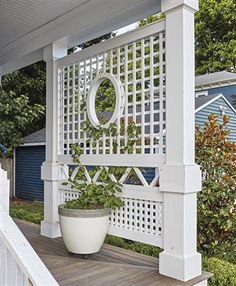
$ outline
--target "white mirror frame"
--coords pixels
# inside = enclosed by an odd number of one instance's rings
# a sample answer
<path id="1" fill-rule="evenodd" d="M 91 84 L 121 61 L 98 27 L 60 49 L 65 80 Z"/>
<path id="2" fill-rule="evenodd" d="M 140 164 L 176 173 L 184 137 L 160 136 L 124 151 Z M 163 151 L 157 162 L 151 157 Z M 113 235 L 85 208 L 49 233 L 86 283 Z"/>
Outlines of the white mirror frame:
<path id="1" fill-rule="evenodd" d="M 108 128 L 110 124 L 115 122 L 120 112 L 122 112 L 123 101 L 124 91 L 123 93 L 123 88 L 121 84 L 116 78 L 113 74 L 106 73 L 102 73 L 102 74 L 97 75 L 92 82 L 91 85 L 89 94 L 87 98 L 87 111 L 90 122 L 95 128 L 98 128 L 99 126 L 103 128 Z M 115 93 L 116 101 L 115 108 L 111 117 L 108 122 L 104 124 L 100 124 L 96 112 L 96 108 L 95 104 L 96 96 L 97 91 L 102 82 L 107 79 L 109 79 L 112 83 L 115 89 Z"/>

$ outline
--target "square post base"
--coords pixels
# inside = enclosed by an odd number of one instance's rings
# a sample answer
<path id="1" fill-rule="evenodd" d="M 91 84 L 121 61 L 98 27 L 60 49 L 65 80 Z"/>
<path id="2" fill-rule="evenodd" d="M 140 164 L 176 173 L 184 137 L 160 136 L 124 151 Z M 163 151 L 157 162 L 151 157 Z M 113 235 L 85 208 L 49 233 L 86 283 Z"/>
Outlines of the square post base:
<path id="1" fill-rule="evenodd" d="M 160 262 L 159 266 L 159 270 L 160 274 L 171 277 L 184 282 L 196 277 L 202 274 L 201 271 L 201 254 L 197 253 L 191 256 L 187 257 L 176 256 L 172 254 L 169 254 L 164 251 L 159 255 Z"/>
<path id="2" fill-rule="evenodd" d="M 41 235 L 44 236 L 51 238 L 54 238 L 61 237 L 61 233 L 60 226 L 59 222 L 54 222 L 52 223 L 45 220 L 44 220 L 42 221 L 41 222 Z"/>

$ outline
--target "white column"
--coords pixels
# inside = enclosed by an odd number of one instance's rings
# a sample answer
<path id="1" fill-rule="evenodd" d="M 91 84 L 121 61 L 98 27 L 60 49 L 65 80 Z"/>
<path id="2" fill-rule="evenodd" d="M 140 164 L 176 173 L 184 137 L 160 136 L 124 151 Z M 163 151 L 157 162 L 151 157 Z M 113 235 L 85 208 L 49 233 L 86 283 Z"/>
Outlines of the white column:
<path id="1" fill-rule="evenodd" d="M 41 168 L 41 177 L 44 182 L 44 219 L 41 223 L 41 235 L 53 238 L 61 236 L 58 218 L 58 191 L 59 169 L 59 165 L 57 161 L 57 92 L 57 77 L 55 64 L 55 60 L 66 55 L 68 50 L 64 47 L 52 44 L 44 48 L 43 55 L 47 65 L 46 72 L 46 160 L 43 164 Z"/>
<path id="2" fill-rule="evenodd" d="M 10 189 L 9 180 L 7 178 L 7 172 L 2 169 L 0 163 L 0 203 L 4 210 L 8 213 L 9 213 L 9 195 L 10 197 L 9 190 Z"/>
<path id="3" fill-rule="evenodd" d="M 161 274 L 183 281 L 187 281 L 201 274 L 201 256 L 196 250 L 197 243 L 196 239 L 197 235 L 197 217 L 196 200 L 197 192 L 201 190 L 201 175 L 199 166 L 195 164 L 195 142 L 194 135 L 195 131 L 194 112 L 194 83 L 195 75 L 194 71 L 195 67 L 194 60 L 194 14 L 198 8 L 198 0 L 162 0 L 162 11 L 166 16 L 166 95 L 167 99 L 166 130 L 166 163 L 162 169 L 160 175 L 160 184 L 161 190 L 164 194 L 164 250 L 160 255 L 160 263 L 159 270 Z"/>

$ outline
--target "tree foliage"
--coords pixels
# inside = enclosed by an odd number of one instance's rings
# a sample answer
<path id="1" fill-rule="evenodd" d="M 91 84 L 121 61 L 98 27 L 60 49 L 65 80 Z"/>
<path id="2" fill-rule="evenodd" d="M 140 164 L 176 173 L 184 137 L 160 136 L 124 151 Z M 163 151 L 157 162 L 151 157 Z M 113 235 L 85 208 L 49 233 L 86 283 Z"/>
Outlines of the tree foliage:
<path id="1" fill-rule="evenodd" d="M 236 143 L 230 142 L 228 139 L 229 132 L 227 128 L 227 124 L 230 119 L 224 115 L 221 123 L 215 114 L 211 114 L 208 121 L 203 128 L 196 127 L 196 162 L 201 165 L 203 175 L 202 190 L 198 195 L 198 240 L 200 251 L 210 256 L 218 256 L 230 259 L 236 258 L 236 174 Z"/>
<path id="2" fill-rule="evenodd" d="M 30 101 L 28 97 L 24 95 L 17 95 L 13 91 L 6 92 L 0 88 L 0 140 L 1 144 L 7 148 L 11 149 L 19 145 L 23 134 L 28 130 L 29 126 L 33 125 L 44 117 L 44 113 L 45 109 L 42 105 L 38 104 L 30 104 Z"/>
<path id="3" fill-rule="evenodd" d="M 2 87 L 5 92 L 8 93 L 12 91 L 18 96 L 23 94 L 29 98 L 29 104 L 39 104 L 45 106 L 46 102 L 46 63 L 42 61 L 37 63 L 36 63 L 9 74 L 3 77 L 2 82 Z"/>
<path id="4" fill-rule="evenodd" d="M 225 70 L 236 72 L 236 0 L 199 0 L 200 8 L 195 17 L 195 40 L 196 62 L 196 74 L 202 74 L 215 72 Z M 165 16 L 162 12 L 161 14 L 153 15 L 139 22 L 139 27 L 144 26 L 165 17 Z"/>
<path id="5" fill-rule="evenodd" d="M 196 52 L 196 74 L 202 74 L 225 70 L 236 72 L 236 0 L 200 0 L 200 10 L 196 13 L 195 22 L 196 40 L 195 44 Z"/>
<path id="6" fill-rule="evenodd" d="M 165 18 L 165 14 L 164 13 L 160 13 L 158 14 L 152 15 L 146 18 L 141 20 L 138 25 L 140 27 L 142 27 L 146 25 L 150 24 L 154 22 L 162 19 Z"/>
<path id="7" fill-rule="evenodd" d="M 2 84 L 2 88 L 5 93 L 9 95 L 9 98 L 3 96 L 1 100 L 5 100 L 5 104 L 14 105 L 14 100 L 15 100 L 12 96 L 13 93 L 16 99 L 20 99 L 22 95 L 26 96 L 20 100 L 25 101 L 27 97 L 27 105 L 28 107 L 32 106 L 33 111 L 36 105 L 41 112 L 43 109 L 43 114 L 40 113 L 40 116 L 36 116 L 33 120 L 29 119 L 28 123 L 24 123 L 24 128 L 21 126 L 19 126 L 19 132 L 23 137 L 44 127 L 45 127 L 45 117 L 46 95 L 46 63 L 42 61 L 31 65 L 9 74 L 3 77 Z M 9 124 L 14 115 L 15 111 L 13 108 L 9 113 Z M 1 137 L 0 139 L 0 143 L 3 143 Z M 5 134 L 8 133 L 6 129 Z M 13 102 L 9 102 L 10 99 Z M 21 119 L 24 121 L 24 117 Z"/>
<path id="8" fill-rule="evenodd" d="M 111 32 L 106 34 L 91 40 L 84 43 L 78 45 L 70 49 L 69 50 L 68 52 L 69 54 L 74 52 L 78 49 L 82 49 L 92 46 L 101 42 L 109 39 L 115 36 L 115 32 Z"/>
<path id="9" fill-rule="evenodd" d="M 41 61 L 4 76 L 2 79 L 2 88 L 5 92 L 1 91 L 1 100 L 2 106 L 0 112 L 0 118 L 4 118 L 4 122 L 1 123 L 0 143 L 7 146 L 9 148 L 13 148 L 21 142 L 19 137 L 23 137 L 44 127 L 45 127 L 46 90 L 46 62 Z M 79 47 L 84 48 L 100 42 L 114 36 L 114 33 L 109 33 L 107 34 L 75 47 L 75 49 Z M 17 117 L 20 122 L 18 126 L 14 118 L 17 112 Z M 26 113 L 22 113 L 22 118 L 20 114 L 21 107 L 25 109 Z M 11 134 L 14 134 L 14 138 L 11 138 Z M 27 113 L 30 117 L 25 116 Z M 75 51 L 71 48 L 71 52 Z M 7 108 L 3 108 L 4 104 Z M 14 129 L 14 133 L 10 132 Z M 16 106 L 13 105 L 17 102 Z"/>

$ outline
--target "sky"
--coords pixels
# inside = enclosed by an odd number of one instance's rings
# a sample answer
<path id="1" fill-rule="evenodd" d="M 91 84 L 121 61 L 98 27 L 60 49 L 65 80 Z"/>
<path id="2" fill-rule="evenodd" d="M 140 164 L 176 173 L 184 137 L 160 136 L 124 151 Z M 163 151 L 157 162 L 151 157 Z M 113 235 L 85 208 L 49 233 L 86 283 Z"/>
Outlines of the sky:
<path id="1" fill-rule="evenodd" d="M 123 34 L 134 29 L 138 27 L 138 22 L 134 22 L 136 23 L 133 23 L 129 25 L 123 27 L 113 32 L 117 33 L 116 34 L 116 36 Z M 74 52 L 80 51 L 81 49 L 82 48 L 77 48 Z"/>
<path id="2" fill-rule="evenodd" d="M 121 28 L 115 31 L 117 36 L 118 35 L 119 35 L 134 29 L 137 28 L 138 24 L 138 22 L 136 22 L 134 23 L 129 25 Z"/>

